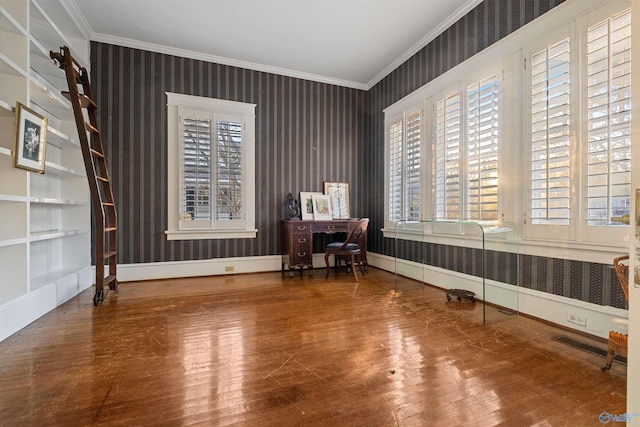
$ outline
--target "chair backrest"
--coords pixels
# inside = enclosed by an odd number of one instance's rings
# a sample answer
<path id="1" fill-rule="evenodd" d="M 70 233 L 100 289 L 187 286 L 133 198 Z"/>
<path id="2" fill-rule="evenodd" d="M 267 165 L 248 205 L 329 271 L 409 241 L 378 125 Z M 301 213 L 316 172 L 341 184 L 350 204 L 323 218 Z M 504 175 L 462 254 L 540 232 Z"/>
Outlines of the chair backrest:
<path id="1" fill-rule="evenodd" d="M 344 250 L 348 244 L 353 243 L 357 244 L 359 250 L 363 245 L 364 239 L 366 238 L 366 234 L 369 222 L 369 218 L 360 218 L 354 225 L 344 242 L 338 250 Z"/>
<path id="2" fill-rule="evenodd" d="M 629 269 L 628 262 L 629 256 L 625 254 L 624 256 L 616 257 L 613 262 L 615 271 L 621 286 L 624 294 L 627 301 L 629 300 L 628 281 Z"/>

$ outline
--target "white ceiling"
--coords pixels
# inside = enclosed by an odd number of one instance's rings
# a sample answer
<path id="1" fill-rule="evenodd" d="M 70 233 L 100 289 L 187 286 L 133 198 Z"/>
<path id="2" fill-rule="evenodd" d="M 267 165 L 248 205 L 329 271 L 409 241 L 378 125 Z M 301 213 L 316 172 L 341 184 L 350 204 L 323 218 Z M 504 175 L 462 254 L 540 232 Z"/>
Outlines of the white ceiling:
<path id="1" fill-rule="evenodd" d="M 62 1 L 66 8 L 82 23 L 84 32 L 92 40 L 225 64 L 367 90 L 483 0 L 68 0 Z"/>

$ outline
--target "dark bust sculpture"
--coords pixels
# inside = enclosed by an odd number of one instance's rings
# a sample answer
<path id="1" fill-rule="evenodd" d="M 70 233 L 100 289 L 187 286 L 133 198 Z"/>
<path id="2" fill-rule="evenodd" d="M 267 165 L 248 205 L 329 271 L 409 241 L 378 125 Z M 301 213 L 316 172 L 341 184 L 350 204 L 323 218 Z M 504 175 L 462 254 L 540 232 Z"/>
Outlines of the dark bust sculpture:
<path id="1" fill-rule="evenodd" d="M 300 210 L 298 201 L 296 200 L 294 195 L 289 191 L 287 198 L 285 209 L 285 219 L 291 220 L 295 220 L 299 219 L 300 214 Z"/>

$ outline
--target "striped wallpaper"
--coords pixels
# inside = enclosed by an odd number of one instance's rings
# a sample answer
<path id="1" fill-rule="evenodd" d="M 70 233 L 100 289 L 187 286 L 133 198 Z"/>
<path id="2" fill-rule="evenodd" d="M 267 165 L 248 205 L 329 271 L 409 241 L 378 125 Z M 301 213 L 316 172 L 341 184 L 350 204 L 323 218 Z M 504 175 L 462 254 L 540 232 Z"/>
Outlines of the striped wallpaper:
<path id="1" fill-rule="evenodd" d="M 100 107 L 99 118 L 118 210 L 119 228 L 119 263 L 141 263 L 280 254 L 279 220 L 284 218 L 284 203 L 288 192 L 323 191 L 323 181 L 349 182 L 354 189 L 366 186 L 358 172 L 366 96 L 364 91 L 128 48 L 93 42 L 91 50 L 94 95 Z M 256 225 L 259 231 L 256 239 L 199 240 L 195 241 L 167 241 L 164 234 L 167 227 L 167 202 L 166 91 L 226 99 L 257 104 L 256 113 Z M 352 216 L 364 215 L 366 211 L 359 191 L 352 191 Z"/>
<path id="2" fill-rule="evenodd" d="M 383 109 L 485 48 L 558 5 L 565 0 L 486 0 L 475 8 L 368 91 L 364 91 L 212 63 L 95 42 L 91 42 L 91 69 L 94 94 L 100 107 L 99 119 L 119 214 L 119 263 L 142 263 L 280 254 L 279 220 L 283 217 L 284 200 L 289 192 L 322 191 L 324 181 L 348 182 L 351 186 L 352 216 L 370 216 L 369 243 L 371 252 L 394 256 L 394 241 L 382 237 L 384 205 L 384 122 Z M 233 100 L 257 104 L 256 117 L 256 224 L 259 231 L 256 239 L 167 241 L 164 235 L 167 225 L 166 91 Z M 523 267 L 521 281 L 525 286 L 600 304 L 621 306 L 615 285 L 604 289 L 591 289 L 594 277 L 604 277 L 603 286 L 615 280 L 608 266 L 520 256 Z M 436 258 L 446 261 L 456 250 L 455 259 L 464 259 L 469 250 L 436 246 L 429 248 Z M 542 269 L 547 279 L 540 281 L 538 272 Z"/>

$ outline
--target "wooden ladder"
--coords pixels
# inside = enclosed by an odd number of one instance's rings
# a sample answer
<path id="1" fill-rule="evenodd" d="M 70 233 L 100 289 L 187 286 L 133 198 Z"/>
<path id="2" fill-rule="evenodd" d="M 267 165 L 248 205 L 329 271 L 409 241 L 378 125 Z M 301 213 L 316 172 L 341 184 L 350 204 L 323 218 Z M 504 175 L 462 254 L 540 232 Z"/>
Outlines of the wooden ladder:
<path id="1" fill-rule="evenodd" d="M 86 68 L 81 66 L 72 56 L 68 47 L 64 46 L 59 53 L 51 51 L 50 56 L 59 67 L 65 71 L 69 91 L 61 93 L 71 101 L 91 194 L 91 199 L 95 233 L 96 290 L 93 300 L 95 307 L 103 301 L 105 285 L 112 290 L 117 290 L 116 259 L 117 215 L 102 142 L 96 119 L 97 105 L 92 97 L 89 76 Z M 108 265 L 108 275 L 104 274 Z"/>

